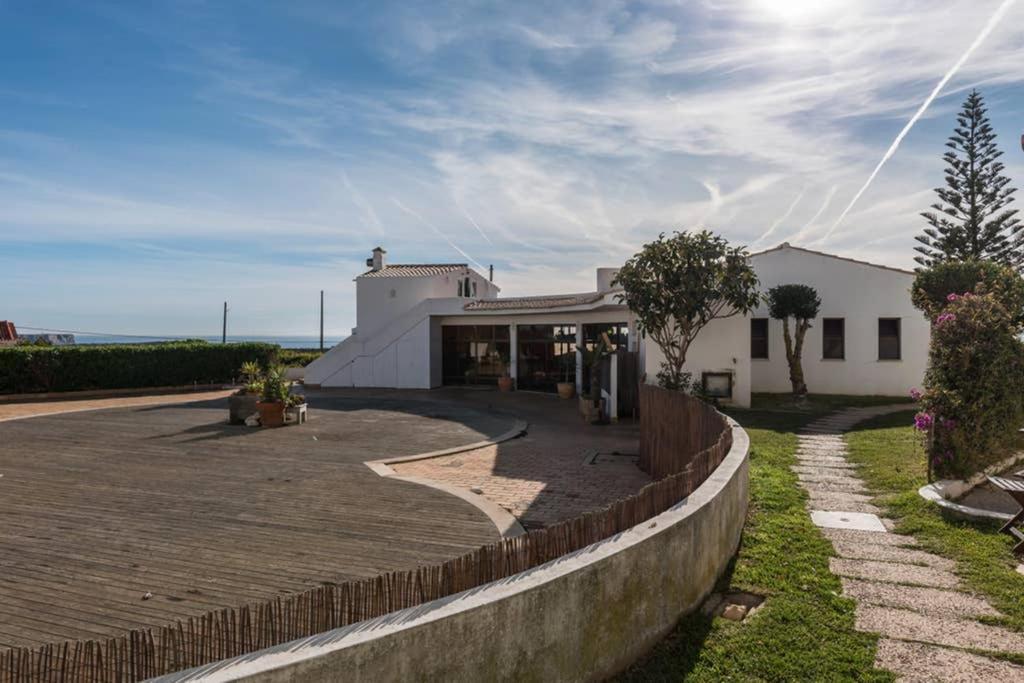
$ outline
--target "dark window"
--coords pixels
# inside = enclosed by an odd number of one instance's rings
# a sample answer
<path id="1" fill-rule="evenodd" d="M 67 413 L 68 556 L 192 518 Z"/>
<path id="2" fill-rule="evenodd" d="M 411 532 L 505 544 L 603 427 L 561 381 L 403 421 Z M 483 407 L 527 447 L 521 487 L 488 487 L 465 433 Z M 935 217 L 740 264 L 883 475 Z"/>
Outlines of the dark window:
<path id="1" fill-rule="evenodd" d="M 555 392 L 557 382 L 575 383 L 576 361 L 576 326 L 572 324 L 561 325 L 521 325 L 517 326 L 518 352 L 518 375 L 516 383 L 517 388 Z"/>
<path id="2" fill-rule="evenodd" d="M 732 398 L 733 388 L 733 377 L 732 373 L 724 372 L 704 372 L 702 375 L 702 382 L 703 390 L 707 396 L 715 398 Z"/>
<path id="3" fill-rule="evenodd" d="M 845 321 L 841 318 L 824 318 L 822 322 L 823 332 L 823 348 L 822 357 L 825 359 L 845 359 Z"/>
<path id="4" fill-rule="evenodd" d="M 498 377 L 510 372 L 510 352 L 509 329 L 507 325 L 442 325 L 442 365 L 443 383 L 447 385 L 458 384 L 495 384 Z"/>
<path id="5" fill-rule="evenodd" d="M 766 318 L 751 318 L 751 358 L 756 359 L 769 359 L 768 334 L 769 320 Z"/>
<path id="6" fill-rule="evenodd" d="M 901 360 L 901 342 L 900 337 L 901 327 L 899 318 L 879 318 L 878 323 L 878 358 L 881 360 Z"/>

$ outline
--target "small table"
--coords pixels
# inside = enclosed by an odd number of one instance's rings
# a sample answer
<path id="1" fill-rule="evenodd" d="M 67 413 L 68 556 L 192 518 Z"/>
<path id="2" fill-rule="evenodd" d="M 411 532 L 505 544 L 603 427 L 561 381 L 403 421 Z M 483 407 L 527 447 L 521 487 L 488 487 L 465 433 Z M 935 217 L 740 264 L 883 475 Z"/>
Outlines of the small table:
<path id="1" fill-rule="evenodd" d="M 1024 550 L 1024 532 L 1017 528 L 1024 520 L 1024 479 L 988 476 L 987 479 L 992 486 L 1008 494 L 1021 506 L 1021 510 L 1002 527 L 1000 531 L 1011 535 L 1017 542 L 1013 549 L 1015 554 L 1021 554 Z"/>

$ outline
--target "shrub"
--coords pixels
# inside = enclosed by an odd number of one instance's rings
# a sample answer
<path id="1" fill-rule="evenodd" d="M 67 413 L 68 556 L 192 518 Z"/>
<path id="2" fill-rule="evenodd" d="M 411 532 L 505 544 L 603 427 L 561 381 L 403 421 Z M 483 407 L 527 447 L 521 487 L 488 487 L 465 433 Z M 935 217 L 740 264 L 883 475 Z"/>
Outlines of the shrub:
<path id="1" fill-rule="evenodd" d="M 278 354 L 278 362 L 285 367 L 305 367 L 324 354 L 318 349 L 294 349 L 282 348 Z"/>
<path id="2" fill-rule="evenodd" d="M 247 361 L 254 361 L 265 367 L 274 364 L 280 350 L 278 346 L 262 343 L 212 344 L 201 340 L 150 344 L 47 346 L 17 346 L 0 348 L 0 393 L 51 392 L 190 385 L 227 382 L 236 377 L 240 366 Z"/>
<path id="3" fill-rule="evenodd" d="M 942 477 L 966 477 L 1004 458 L 1024 420 L 1024 347 L 1017 335 L 1020 329 L 1015 312 L 1009 310 L 994 292 L 978 294 L 949 294 L 945 305 L 935 317 L 924 393 L 921 398 L 923 408 L 915 420 L 915 427 L 928 434 L 927 447 L 932 472 Z"/>
<path id="4" fill-rule="evenodd" d="M 912 290 L 912 301 L 932 322 L 942 313 L 948 303 L 948 295 L 969 292 L 981 293 L 986 292 L 995 294 L 1012 317 L 1015 325 L 1024 325 L 1024 280 L 1014 269 L 988 261 L 969 260 L 965 261 L 947 261 L 917 273 Z"/>
<path id="5" fill-rule="evenodd" d="M 785 350 L 790 373 L 792 393 L 796 396 L 808 393 L 801 362 L 804 339 L 807 331 L 811 326 L 811 322 L 817 315 L 821 305 L 821 300 L 814 288 L 803 284 L 786 284 L 771 288 L 768 293 L 767 300 L 770 316 L 783 322 Z M 791 335 L 789 320 L 792 316 L 795 326 L 794 330 L 795 336 Z"/>

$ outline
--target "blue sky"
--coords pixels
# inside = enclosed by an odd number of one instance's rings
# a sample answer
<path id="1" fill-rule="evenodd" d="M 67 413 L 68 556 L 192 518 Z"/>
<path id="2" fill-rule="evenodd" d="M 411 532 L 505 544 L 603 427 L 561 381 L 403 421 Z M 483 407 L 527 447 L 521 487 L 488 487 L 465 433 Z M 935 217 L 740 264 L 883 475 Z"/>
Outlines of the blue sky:
<path id="1" fill-rule="evenodd" d="M 823 238 L 905 123 L 986 24 L 1001 2 L 842 2 L 838 0 L 706 0 L 702 2 L 469 3 L 297 2 L 40 3 L 0 0 L 0 317 L 27 325 L 141 334 L 216 334 L 223 300 L 230 301 L 234 334 L 315 334 L 319 289 L 327 290 L 328 335 L 345 335 L 354 324 L 354 278 L 373 245 L 383 244 L 396 262 L 472 261 L 493 265 L 505 295 L 587 290 L 596 266 L 617 265 L 659 231 L 705 226 L 756 249 L 788 241 L 892 265 L 911 266 L 913 239 L 942 176 L 940 157 L 958 105 L 972 86 L 984 91 L 1013 183 L 1024 182 L 1023 113 L 1024 3 L 1014 6 L 944 90 L 834 234 Z"/>

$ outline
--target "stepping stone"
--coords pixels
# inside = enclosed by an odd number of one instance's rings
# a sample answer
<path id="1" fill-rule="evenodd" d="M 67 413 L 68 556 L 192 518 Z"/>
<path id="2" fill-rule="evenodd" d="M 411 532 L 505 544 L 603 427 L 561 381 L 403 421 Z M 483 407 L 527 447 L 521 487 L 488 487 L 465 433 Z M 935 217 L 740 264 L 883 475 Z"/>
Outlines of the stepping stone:
<path id="1" fill-rule="evenodd" d="M 883 534 L 875 532 L 869 532 L 853 530 L 822 528 L 822 534 L 831 540 L 841 540 L 858 541 L 880 545 L 903 546 L 918 546 L 917 540 L 910 536 L 887 533 Z"/>
<path id="2" fill-rule="evenodd" d="M 793 467 L 794 469 L 808 467 L 827 468 L 854 471 L 857 466 L 838 456 L 820 456 L 798 455 L 797 459 L 800 464 Z"/>
<path id="3" fill-rule="evenodd" d="M 899 675 L 899 680 L 905 683 L 945 682 L 970 683 L 988 681 L 1007 681 L 1024 680 L 1024 667 L 966 652 L 920 643 L 907 642 L 883 638 L 878 643 L 875 667 L 887 669 Z"/>
<path id="4" fill-rule="evenodd" d="M 956 563 L 946 558 L 922 551 L 854 541 L 841 540 L 832 542 L 838 555 L 845 558 L 862 559 L 932 567 L 952 572 L 956 567 Z"/>
<path id="5" fill-rule="evenodd" d="M 849 477 L 854 476 L 854 472 L 851 466 L 844 464 L 841 466 L 835 466 L 829 463 L 823 464 L 813 464 L 810 462 L 801 461 L 801 464 L 790 467 L 795 473 L 811 476 L 840 476 Z"/>
<path id="6" fill-rule="evenodd" d="M 803 487 L 809 491 L 815 490 L 823 492 L 844 492 L 865 494 L 868 492 L 858 478 L 853 483 L 849 482 L 831 481 L 808 481 L 802 482 Z"/>
<path id="7" fill-rule="evenodd" d="M 808 474 L 797 472 L 800 482 L 813 483 L 844 484 L 852 488 L 856 488 L 863 487 L 863 481 L 857 477 L 853 476 L 848 472 L 838 471 L 828 471 L 820 474 Z"/>
<path id="8" fill-rule="evenodd" d="M 908 610 L 866 605 L 859 605 L 856 610 L 855 627 L 862 631 L 879 633 L 890 638 L 918 641 L 953 647 L 1005 652 L 1024 653 L 1024 635 L 1001 627 L 984 624 L 975 621 L 921 614 Z"/>
<path id="9" fill-rule="evenodd" d="M 814 524 L 820 527 L 839 529 L 851 529 L 863 531 L 873 531 L 885 533 L 887 531 L 877 515 L 851 512 L 812 510 L 810 514 Z"/>
<path id="10" fill-rule="evenodd" d="M 830 558 L 829 565 L 832 573 L 840 576 L 893 583 L 952 589 L 958 587 L 958 578 L 948 571 L 926 567 L 902 565 L 886 562 L 838 558 Z"/>
<path id="11" fill-rule="evenodd" d="M 809 505 L 811 508 L 824 509 L 840 509 L 846 512 L 859 513 L 873 515 L 879 515 L 882 511 L 879 507 L 867 502 L 863 502 L 839 498 L 833 498 L 833 496 L 856 496 L 862 498 L 867 498 L 859 494 L 855 494 L 842 492 L 834 492 L 822 493 L 814 492 L 809 498 Z"/>
<path id="12" fill-rule="evenodd" d="M 998 612 L 982 599 L 966 593 L 941 589 L 898 585 L 842 577 L 843 594 L 854 599 L 858 602 L 910 610 L 940 616 L 966 618 L 976 618 L 984 616 L 998 616 Z"/>

